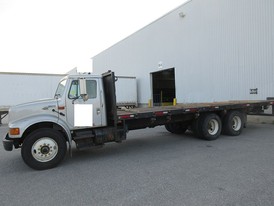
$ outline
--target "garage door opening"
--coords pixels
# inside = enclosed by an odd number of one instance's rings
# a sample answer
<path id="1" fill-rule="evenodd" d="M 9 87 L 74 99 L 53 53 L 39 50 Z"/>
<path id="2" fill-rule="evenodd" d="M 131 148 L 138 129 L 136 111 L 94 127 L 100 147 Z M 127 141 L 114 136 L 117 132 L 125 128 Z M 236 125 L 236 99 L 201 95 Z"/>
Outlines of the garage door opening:
<path id="1" fill-rule="evenodd" d="M 174 68 L 170 68 L 170 69 L 163 70 L 151 73 L 152 85 L 152 90 L 153 106 L 164 106 L 173 105 L 173 102 L 176 97 L 175 88 L 175 73 Z"/>

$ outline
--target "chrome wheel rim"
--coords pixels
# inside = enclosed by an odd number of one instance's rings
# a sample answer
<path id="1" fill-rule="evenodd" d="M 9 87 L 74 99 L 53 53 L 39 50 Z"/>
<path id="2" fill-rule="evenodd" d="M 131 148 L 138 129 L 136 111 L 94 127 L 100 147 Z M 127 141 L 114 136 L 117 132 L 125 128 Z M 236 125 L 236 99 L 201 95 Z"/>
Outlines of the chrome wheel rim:
<path id="1" fill-rule="evenodd" d="M 54 159 L 58 152 L 58 145 L 54 139 L 48 137 L 44 137 L 39 139 L 33 144 L 31 151 L 32 155 L 34 158 L 36 160 L 40 162 L 47 162 L 53 159 Z"/>

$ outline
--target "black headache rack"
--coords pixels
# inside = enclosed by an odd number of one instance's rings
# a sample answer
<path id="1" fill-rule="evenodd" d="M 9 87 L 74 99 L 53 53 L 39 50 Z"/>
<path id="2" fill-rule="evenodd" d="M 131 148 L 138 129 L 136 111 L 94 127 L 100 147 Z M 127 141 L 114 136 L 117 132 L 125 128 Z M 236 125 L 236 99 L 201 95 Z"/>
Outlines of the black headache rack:
<path id="1" fill-rule="evenodd" d="M 110 126 L 114 126 L 114 128 L 117 124 L 117 115 L 116 100 L 115 81 L 115 77 L 114 72 L 113 72 L 109 70 L 108 72 L 102 74 L 103 84 L 104 90 L 104 94 L 106 106 L 107 120 L 107 125 Z"/>
<path id="2" fill-rule="evenodd" d="M 124 124 L 119 126 L 118 125 L 118 117 L 116 103 L 116 95 L 115 84 L 116 78 L 114 72 L 113 72 L 109 70 L 108 72 L 102 74 L 103 85 L 104 89 L 104 93 L 107 118 L 107 126 L 110 130 L 111 131 L 106 134 L 109 136 L 113 135 L 115 142 L 119 142 L 126 139 L 127 128 L 126 128 Z"/>

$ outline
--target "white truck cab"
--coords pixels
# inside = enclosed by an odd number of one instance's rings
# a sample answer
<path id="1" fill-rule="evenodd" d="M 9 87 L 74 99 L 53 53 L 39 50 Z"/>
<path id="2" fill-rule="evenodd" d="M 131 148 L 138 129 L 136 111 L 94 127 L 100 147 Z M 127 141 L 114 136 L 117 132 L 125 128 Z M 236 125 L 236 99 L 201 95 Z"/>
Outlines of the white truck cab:
<path id="1" fill-rule="evenodd" d="M 37 169 L 41 169 L 55 167 L 61 157 L 62 160 L 63 155 L 56 161 L 54 161 L 59 154 L 59 149 L 66 150 L 68 142 L 70 148 L 75 130 L 80 130 L 105 127 L 107 126 L 106 107 L 102 76 L 87 74 L 80 74 L 78 75 L 68 75 L 60 81 L 53 99 L 46 99 L 14 106 L 9 109 L 9 132 L 3 140 L 3 144 L 6 150 L 11 151 L 13 147 L 18 148 L 22 147 L 22 156 L 24 161 L 31 167 Z M 42 163 L 48 162 L 47 166 Z"/>
<path id="2" fill-rule="evenodd" d="M 102 76 L 86 75 L 70 75 L 61 80 L 58 86 L 55 96 L 56 100 L 57 99 L 59 115 L 59 121 L 63 121 L 67 126 L 70 130 L 79 129 L 79 127 L 102 127 L 107 125 L 106 117 L 104 93 L 102 83 Z M 83 85 L 85 90 L 83 92 L 86 94 L 81 94 L 80 85 Z"/>

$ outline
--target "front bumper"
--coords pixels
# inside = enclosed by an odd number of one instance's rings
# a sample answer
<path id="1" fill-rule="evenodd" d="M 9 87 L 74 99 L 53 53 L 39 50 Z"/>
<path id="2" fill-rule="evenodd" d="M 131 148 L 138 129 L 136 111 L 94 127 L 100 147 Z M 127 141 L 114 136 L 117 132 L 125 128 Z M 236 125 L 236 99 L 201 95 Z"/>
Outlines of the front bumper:
<path id="1" fill-rule="evenodd" d="M 5 150 L 8 151 L 12 151 L 13 149 L 14 142 L 11 138 L 10 140 L 8 133 L 6 136 L 6 137 L 3 138 L 3 145 Z"/>

